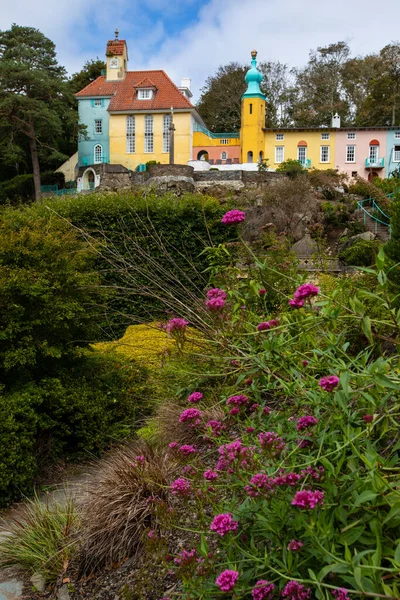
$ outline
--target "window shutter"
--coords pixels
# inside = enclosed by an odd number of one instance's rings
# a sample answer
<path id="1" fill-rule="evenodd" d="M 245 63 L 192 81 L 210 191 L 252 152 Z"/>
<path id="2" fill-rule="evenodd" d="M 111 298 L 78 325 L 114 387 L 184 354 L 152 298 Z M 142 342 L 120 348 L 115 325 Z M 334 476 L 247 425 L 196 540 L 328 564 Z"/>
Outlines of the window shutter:
<path id="1" fill-rule="evenodd" d="M 101 102 L 101 106 L 104 107 L 105 103 L 105 101 L 102 97 Z"/>
<path id="2" fill-rule="evenodd" d="M 92 107 L 94 107 L 94 99 L 90 99 L 92 100 L 90 102 Z"/>

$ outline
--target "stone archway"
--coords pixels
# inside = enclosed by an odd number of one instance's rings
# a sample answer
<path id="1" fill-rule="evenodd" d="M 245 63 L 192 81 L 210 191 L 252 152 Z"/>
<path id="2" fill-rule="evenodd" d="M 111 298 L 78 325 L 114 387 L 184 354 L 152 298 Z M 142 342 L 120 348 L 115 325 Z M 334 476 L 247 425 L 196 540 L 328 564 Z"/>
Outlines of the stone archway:
<path id="1" fill-rule="evenodd" d="M 206 150 L 202 150 L 198 152 L 197 156 L 197 160 L 206 161 L 210 160 L 209 159 L 209 155 L 207 151 Z"/>

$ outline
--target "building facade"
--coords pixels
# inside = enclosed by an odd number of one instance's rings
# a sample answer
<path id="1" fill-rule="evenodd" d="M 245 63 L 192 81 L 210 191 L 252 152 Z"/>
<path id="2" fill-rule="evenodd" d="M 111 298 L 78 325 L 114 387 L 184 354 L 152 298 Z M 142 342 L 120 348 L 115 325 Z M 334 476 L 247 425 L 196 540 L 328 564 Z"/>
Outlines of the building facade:
<path id="1" fill-rule="evenodd" d="M 88 183 L 92 188 L 100 182 L 89 169 L 92 165 L 103 163 L 119 164 L 130 170 L 141 169 L 148 161 L 185 164 L 189 161 L 202 160 L 221 169 L 240 164 L 247 169 L 256 169 L 259 162 L 267 161 L 269 169 L 274 170 L 287 159 L 298 160 L 307 169 L 335 169 L 352 177 L 360 176 L 369 179 L 388 176 L 400 166 L 400 127 L 341 128 L 339 115 L 333 116 L 331 128 L 287 128 L 265 129 L 266 98 L 259 87 L 263 77 L 257 68 L 257 51 L 251 52 L 251 66 L 245 77 L 247 88 L 242 98 L 240 132 L 213 133 L 208 130 L 191 101 L 190 80 L 185 78 L 178 88 L 163 70 L 128 71 L 128 50 L 125 40 L 119 40 L 117 30 L 115 39 L 108 41 L 106 51 L 106 72 L 77 94 L 80 122 L 86 126 L 86 134 L 81 137 L 78 146 L 78 164 L 81 169 L 88 168 Z"/>

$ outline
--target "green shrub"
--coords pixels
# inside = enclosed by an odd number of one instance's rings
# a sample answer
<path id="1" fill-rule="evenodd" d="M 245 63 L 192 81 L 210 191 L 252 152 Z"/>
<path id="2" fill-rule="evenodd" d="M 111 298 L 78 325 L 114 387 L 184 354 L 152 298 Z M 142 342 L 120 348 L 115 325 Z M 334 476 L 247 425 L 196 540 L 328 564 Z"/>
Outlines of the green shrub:
<path id="1" fill-rule="evenodd" d="M 392 176 L 389 178 L 382 179 L 380 178 L 374 178 L 374 185 L 381 190 L 386 194 L 392 194 L 400 189 L 400 180 L 396 177 Z"/>
<path id="2" fill-rule="evenodd" d="M 288 159 L 280 164 L 276 169 L 276 172 L 281 173 L 286 173 L 289 177 L 294 179 L 298 176 L 307 172 L 300 162 L 300 161 L 292 159 Z"/>
<path id="3" fill-rule="evenodd" d="M 142 419 L 149 413 L 148 402 L 147 371 L 133 362 L 117 357 L 90 353 L 58 370 L 57 375 L 14 387 L 0 397 L 0 437 L 2 441 L 0 452 L 0 505 L 7 505 L 11 500 L 31 491 L 33 479 L 40 468 L 63 457 L 71 460 L 100 454 L 102 450 L 132 433 Z"/>
<path id="4" fill-rule="evenodd" d="M 0 183 L 0 204 L 4 204 L 8 202 L 12 204 L 17 204 L 20 202 L 27 202 L 34 199 L 34 190 L 33 177 L 30 173 L 26 175 L 19 175 L 10 180 L 6 181 Z"/>
<path id="5" fill-rule="evenodd" d="M 379 242 L 372 240 L 360 240 L 348 248 L 340 252 L 339 257 L 342 262 L 346 265 L 355 266 L 370 266 L 374 264 L 378 250 Z"/>
<path id="6" fill-rule="evenodd" d="M 366 199 L 371 198 L 375 199 L 379 204 L 385 205 L 387 200 L 386 193 L 382 190 L 380 186 L 375 184 L 375 179 L 374 182 L 370 182 L 362 178 L 357 178 L 356 183 L 355 183 L 349 187 L 349 193 L 361 196 Z"/>

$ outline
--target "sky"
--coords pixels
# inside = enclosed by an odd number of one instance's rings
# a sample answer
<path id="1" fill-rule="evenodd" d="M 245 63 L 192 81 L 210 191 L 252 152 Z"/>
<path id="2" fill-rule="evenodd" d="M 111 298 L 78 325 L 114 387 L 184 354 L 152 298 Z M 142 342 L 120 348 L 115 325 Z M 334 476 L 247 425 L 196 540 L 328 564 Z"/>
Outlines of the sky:
<path id="1" fill-rule="evenodd" d="M 322 0 L 228 0 L 113 0 L 109 2 L 101 0 L 12 0 L 2 4 L 0 15 L 0 30 L 8 29 L 12 23 L 38 28 L 56 44 L 58 60 L 70 74 L 80 70 L 86 60 L 104 56 L 107 39 L 114 39 L 114 29 L 118 27 L 121 39 L 127 39 L 130 70 L 153 69 L 164 69 L 179 86 L 182 77 L 191 77 L 195 102 L 208 75 L 213 74 L 218 66 L 233 61 L 249 63 L 251 49 L 257 49 L 260 61 L 277 60 L 298 67 L 306 64 L 310 50 L 342 40 L 348 43 L 354 56 L 377 52 L 388 43 L 400 40 L 400 1 L 386 0 L 382 5 L 375 0 L 337 0 L 333 3 Z"/>

